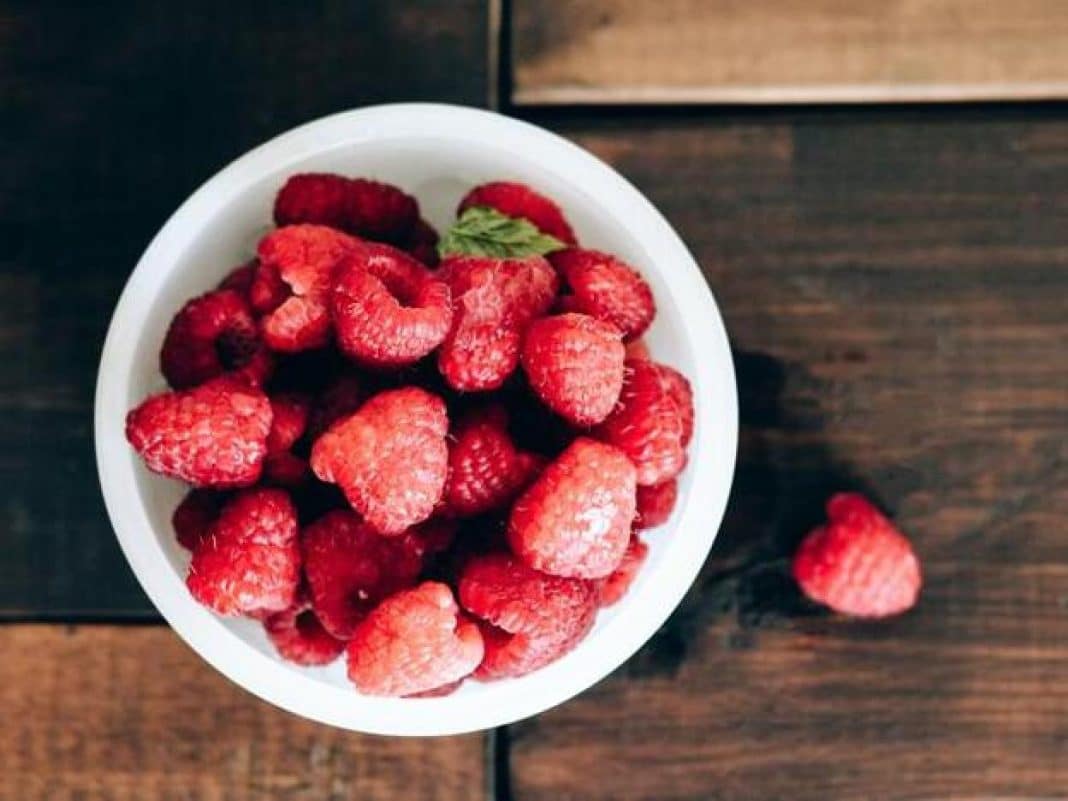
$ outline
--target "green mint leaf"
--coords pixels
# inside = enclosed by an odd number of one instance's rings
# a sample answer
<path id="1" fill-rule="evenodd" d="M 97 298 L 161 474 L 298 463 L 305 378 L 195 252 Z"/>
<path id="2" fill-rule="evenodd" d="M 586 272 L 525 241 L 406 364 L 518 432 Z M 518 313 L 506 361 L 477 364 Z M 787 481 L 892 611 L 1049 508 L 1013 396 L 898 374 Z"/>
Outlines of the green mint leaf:
<path id="1" fill-rule="evenodd" d="M 508 217 L 489 207 L 475 206 L 467 209 L 441 239 L 438 248 L 439 256 L 460 255 L 485 256 L 499 258 L 518 258 L 535 255 L 543 255 L 565 248 L 565 244 L 559 240 L 542 232 L 526 219 Z"/>

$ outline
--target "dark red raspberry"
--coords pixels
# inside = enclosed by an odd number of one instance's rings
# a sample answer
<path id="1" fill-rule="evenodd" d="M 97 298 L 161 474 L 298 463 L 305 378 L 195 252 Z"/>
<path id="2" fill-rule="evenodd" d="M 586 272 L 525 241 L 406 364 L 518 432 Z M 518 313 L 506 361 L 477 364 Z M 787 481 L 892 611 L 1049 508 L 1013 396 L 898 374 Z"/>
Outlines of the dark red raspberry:
<path id="1" fill-rule="evenodd" d="M 283 487 L 297 487 L 310 477 L 310 469 L 306 460 L 295 454 L 291 450 L 306 431 L 311 401 L 306 396 L 286 393 L 277 395 L 271 398 L 273 414 L 272 426 L 267 439 L 268 452 L 264 464 L 264 476 L 267 481 Z"/>
<path id="2" fill-rule="evenodd" d="M 255 258 L 245 263 L 233 269 L 219 284 L 217 289 L 237 291 L 247 301 L 259 262 Z"/>
<path id="3" fill-rule="evenodd" d="M 314 443 L 311 458 L 312 469 L 321 480 L 339 485 L 352 505 L 374 528 L 385 534 L 399 534 L 412 525 L 428 518 L 441 497 L 447 473 L 448 451 L 445 439 L 448 423 L 444 401 L 414 386 L 380 393 L 365 403 L 358 412 L 337 423 Z"/>
<path id="4" fill-rule="evenodd" d="M 277 226 L 285 226 L 302 223 L 322 225 L 344 230 L 348 222 L 349 190 L 349 179 L 344 176 L 326 173 L 304 173 L 289 177 L 276 196 L 274 208 L 274 219 Z"/>
<path id="5" fill-rule="evenodd" d="M 636 339 L 650 326 L 656 312 L 652 290 L 637 270 L 616 257 L 597 251 L 572 248 L 552 253 L 548 259 L 560 273 L 570 290 L 564 299 L 566 310 L 585 313 L 611 324 L 621 331 L 626 339 Z"/>
<path id="6" fill-rule="evenodd" d="M 575 425 L 591 426 L 601 422 L 611 412 L 617 401 L 623 384 L 625 350 L 618 331 L 611 325 L 584 314 L 569 313 L 535 320 L 528 328 L 523 346 L 522 363 L 531 387 L 547 406 Z"/>
<path id="7" fill-rule="evenodd" d="M 418 587 L 400 592 L 385 600 L 356 627 L 348 647 L 348 677 L 359 690 L 367 695 L 406 696 L 433 690 L 466 677 L 479 665 L 483 656 L 482 638 L 477 625 L 462 615 L 449 588 L 438 582 L 425 582 Z"/>
<path id="8" fill-rule="evenodd" d="M 644 360 L 631 360 L 626 362 L 624 383 L 617 407 L 594 432 L 596 436 L 622 450 L 636 466 L 638 483 L 645 485 L 659 484 L 674 478 L 685 466 L 685 425 L 672 388 L 672 381 L 658 364 Z"/>
<path id="9" fill-rule="evenodd" d="M 351 179 L 339 175 L 322 173 L 297 174 L 289 178 L 276 197 L 274 212 L 275 222 L 280 226 L 302 223 L 325 225 L 363 237 L 382 241 L 401 242 L 407 237 L 418 219 L 418 205 L 415 199 L 394 186 L 366 179 Z"/>
<path id="10" fill-rule="evenodd" d="M 429 267 L 436 267 L 440 261 L 437 246 L 440 238 L 435 229 L 423 219 L 419 219 L 413 227 L 403 245 L 403 249 L 423 264 Z"/>
<path id="11" fill-rule="evenodd" d="M 451 289 L 454 309 L 452 327 L 439 353 L 439 369 L 451 387 L 463 391 L 485 391 L 499 388 L 518 365 L 522 337 L 531 320 L 545 313 L 552 303 L 558 284 L 557 276 L 551 266 L 541 257 L 505 260 L 480 257 L 461 256 L 445 258 L 437 274 Z"/>
<path id="12" fill-rule="evenodd" d="M 316 438 L 339 420 L 357 411 L 367 397 L 367 392 L 361 379 L 352 374 L 343 374 L 332 381 L 316 401 L 311 413 L 308 425 L 308 430 L 311 437 Z"/>
<path id="13" fill-rule="evenodd" d="M 503 406 L 495 405 L 470 411 L 457 423 L 451 434 L 452 442 L 449 453 L 449 474 L 443 497 L 444 504 L 449 513 L 462 517 L 476 516 L 503 508 L 532 480 L 542 465 L 540 457 L 516 449 L 508 433 L 508 416 Z"/>
<path id="14" fill-rule="evenodd" d="M 471 207 L 481 206 L 492 208 L 509 217 L 526 219 L 543 232 L 556 238 L 565 244 L 576 245 L 577 241 L 571 227 L 556 203 L 522 183 L 501 181 L 484 184 L 474 188 L 462 199 L 458 209 L 458 214 Z"/>
<path id="15" fill-rule="evenodd" d="M 194 489 L 189 492 L 176 508 L 172 516 L 172 523 L 178 543 L 190 551 L 194 550 L 209 533 L 218 516 L 222 506 L 229 496 L 225 493 L 216 492 L 211 490 Z"/>
<path id="16" fill-rule="evenodd" d="M 350 180 L 347 230 L 359 236 L 375 240 L 394 243 L 404 242 L 419 219 L 419 208 L 416 200 L 395 186 L 367 179 L 354 178 Z"/>
<path id="17" fill-rule="evenodd" d="M 508 534 L 512 550 L 531 567 L 558 576 L 593 579 L 609 575 L 618 565 L 627 546 L 635 510 L 635 468 L 618 448 L 586 438 L 579 438 L 556 460 L 549 465 L 529 489 L 516 502 L 510 515 Z"/>
<path id="18" fill-rule="evenodd" d="M 301 593 L 296 603 L 284 611 L 270 615 L 263 621 L 266 633 L 280 655 L 288 661 L 305 666 L 317 666 L 329 664 L 339 657 L 345 648 L 345 642 L 334 637 L 324 628 L 312 609 L 310 601 Z"/>
<path id="19" fill-rule="evenodd" d="M 277 351 L 292 352 L 321 347 L 330 340 L 331 323 L 328 305 L 334 270 L 337 264 L 356 244 L 356 240 L 336 230 L 323 226 L 305 224 L 279 228 L 262 239 L 258 247 L 259 268 L 250 293 L 253 306 L 264 315 L 261 321 L 262 336 L 267 345 Z"/>
<path id="20" fill-rule="evenodd" d="M 379 601 L 393 593 L 413 585 L 422 566 L 422 557 L 403 537 L 389 538 L 379 535 L 355 514 L 347 510 L 337 510 L 329 513 L 305 528 L 302 535 L 302 548 L 304 564 L 312 606 L 323 625 L 333 636 L 343 639 L 350 637 L 354 627 Z"/>
<path id="21" fill-rule="evenodd" d="M 162 373 L 173 388 L 182 389 L 198 385 L 226 373 L 232 373 L 258 386 L 268 377 L 272 360 L 260 340 L 251 311 L 243 296 L 232 290 L 216 290 L 189 301 L 172 320 L 162 346 L 160 359 Z"/>
<path id="22" fill-rule="evenodd" d="M 491 679 L 520 676 L 544 666 L 572 650 L 591 629 L 596 612 L 598 595 L 595 584 L 588 581 L 551 576 L 529 568 L 511 555 L 496 553 L 471 558 L 464 567 L 459 584 L 459 598 L 464 608 L 481 619 L 486 646 L 484 659 L 475 674 L 480 679 Z"/>
<path id="23" fill-rule="evenodd" d="M 636 495 L 636 506 L 635 527 L 641 529 L 648 529 L 657 527 L 667 522 L 673 511 L 677 498 L 677 482 L 674 478 L 661 484 L 655 485 L 638 485 Z"/>
<path id="24" fill-rule="evenodd" d="M 425 567 L 428 561 L 433 557 L 448 550 L 454 541 L 458 530 L 458 524 L 456 520 L 441 518 L 432 518 L 407 530 L 404 534 L 397 538 L 400 546 L 411 554 Z"/>
<path id="25" fill-rule="evenodd" d="M 610 606 L 616 603 L 626 594 L 648 556 L 648 547 L 636 534 L 632 536 L 622 560 L 616 570 L 609 576 L 597 582 L 600 606 L 605 607 Z"/>
<path id="26" fill-rule="evenodd" d="M 277 486 L 288 488 L 296 488 L 305 483 L 311 476 L 311 471 L 307 460 L 291 452 L 281 452 L 273 454 L 269 454 L 265 457 L 263 474 L 265 482 Z"/>
<path id="27" fill-rule="evenodd" d="M 792 573 L 806 595 L 838 612 L 856 617 L 879 618 L 900 614 L 916 604 L 922 582 L 920 564 L 908 540 L 863 496 L 853 493 L 842 493 L 833 496 L 827 504 L 828 523 L 811 531 L 794 556 Z"/>
<path id="28" fill-rule="evenodd" d="M 296 513 L 287 494 L 282 490 L 256 488 L 239 493 L 223 507 L 218 518 L 194 551 L 186 584 L 194 598 L 220 614 L 228 615 L 271 612 L 285 610 L 294 603 L 300 578 L 300 559 Z"/>
<path id="29" fill-rule="evenodd" d="M 252 485 L 260 478 L 272 416 L 270 403 L 264 392 L 228 378 L 219 378 L 190 390 L 163 393 L 149 398 L 129 413 L 126 422 L 126 437 L 150 470 L 201 487 L 228 488 Z"/>
<path id="30" fill-rule="evenodd" d="M 347 355 L 360 363 L 374 367 L 398 367 L 412 364 L 427 355 L 442 342 L 449 331 L 452 319 L 450 292 L 445 284 L 432 278 L 428 270 L 408 255 L 387 245 L 367 242 L 358 244 L 339 265 L 336 273 L 331 305 L 339 348 Z"/>

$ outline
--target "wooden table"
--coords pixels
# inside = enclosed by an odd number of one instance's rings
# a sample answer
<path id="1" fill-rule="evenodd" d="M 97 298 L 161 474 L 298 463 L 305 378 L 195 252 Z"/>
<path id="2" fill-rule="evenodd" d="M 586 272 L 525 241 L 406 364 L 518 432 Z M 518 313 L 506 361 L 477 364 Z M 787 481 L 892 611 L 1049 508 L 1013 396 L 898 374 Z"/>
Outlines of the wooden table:
<path id="1" fill-rule="evenodd" d="M 965 801 L 1068 797 L 1068 110 L 1058 105 L 758 109 L 699 107 L 511 107 L 508 65 L 497 70 L 498 7 L 480 0 L 300 4 L 121 2 L 93 4 L 0 1 L 0 456 L 0 799 L 495 799 L 499 801 L 697 801 Z M 91 452 L 93 374 L 110 311 L 135 259 L 172 209 L 211 173 L 251 146 L 295 124 L 340 109 L 401 98 L 500 105 L 581 143 L 629 177 L 662 209 L 694 251 L 723 310 L 735 350 L 743 424 L 737 476 L 726 522 L 698 583 L 658 635 L 611 678 L 554 711 L 485 735 L 425 741 L 364 737 L 310 724 L 257 701 L 213 672 L 162 625 L 119 554 L 99 496 Z M 812 610 L 781 575 L 780 562 L 816 519 L 827 493 L 852 487 L 871 493 L 912 535 L 926 567 L 926 589 L 916 612 L 881 625 L 850 622 Z"/>

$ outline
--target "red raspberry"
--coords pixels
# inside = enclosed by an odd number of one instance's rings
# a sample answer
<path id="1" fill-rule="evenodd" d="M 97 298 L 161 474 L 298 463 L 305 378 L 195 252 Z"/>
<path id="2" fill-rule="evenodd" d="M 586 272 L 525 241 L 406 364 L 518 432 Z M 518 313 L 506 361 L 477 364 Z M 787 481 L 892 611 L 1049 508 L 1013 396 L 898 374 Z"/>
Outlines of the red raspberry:
<path id="1" fill-rule="evenodd" d="M 316 438 L 339 420 L 357 411 L 367 397 L 367 393 L 361 380 L 352 374 L 344 374 L 334 379 L 316 401 L 311 413 L 308 425 L 308 430 L 311 437 Z"/>
<path id="2" fill-rule="evenodd" d="M 444 401 L 436 396 L 413 386 L 381 393 L 365 403 L 358 412 L 336 424 L 315 442 L 311 456 L 311 468 L 320 479 L 340 486 L 352 506 L 375 528 L 383 534 L 399 534 L 412 525 L 428 518 L 441 497 L 447 471 L 448 451 L 445 439 L 448 423 Z"/>
<path id="3" fill-rule="evenodd" d="M 601 607 L 606 607 L 615 604 L 626 594 L 648 556 L 648 546 L 636 535 L 632 535 L 626 551 L 620 564 L 612 574 L 598 582 L 599 602 Z"/>
<path id="4" fill-rule="evenodd" d="M 627 360 L 653 360 L 648 347 L 644 340 L 639 338 L 626 343 L 626 356 Z"/>
<path id="5" fill-rule="evenodd" d="M 251 288 L 258 266 L 258 259 L 253 259 L 233 269 L 219 284 L 217 289 L 235 291 L 248 301 Z"/>
<path id="6" fill-rule="evenodd" d="M 437 246 L 440 238 L 435 229 L 428 223 L 420 218 L 410 232 L 403 245 L 403 249 L 426 266 L 431 267 L 437 266 L 439 262 L 439 256 Z"/>
<path id="7" fill-rule="evenodd" d="M 557 460 L 551 463 L 529 489 L 516 501 L 510 516 L 508 534 L 512 550 L 531 567 L 558 576 L 594 579 L 609 575 L 618 565 L 626 548 L 635 511 L 635 468 L 622 452 L 611 446 L 586 438 L 578 438 Z"/>
<path id="8" fill-rule="evenodd" d="M 220 614 L 227 615 L 281 611 L 294 604 L 300 576 L 300 558 L 296 514 L 288 495 L 282 490 L 256 488 L 238 494 L 224 506 L 209 533 L 194 551 L 186 584 L 194 598 Z"/>
<path id="9" fill-rule="evenodd" d="M 922 582 L 919 562 L 908 540 L 869 502 L 860 494 L 842 493 L 833 496 L 826 505 L 828 523 L 811 531 L 802 543 L 794 558 L 792 568 L 793 576 L 808 597 L 841 613 L 856 617 L 879 618 L 901 613 L 911 608 L 916 602 Z"/>
<path id="10" fill-rule="evenodd" d="M 233 373 L 258 386 L 268 377 L 272 364 L 271 358 L 260 341 L 255 322 L 243 296 L 232 290 L 216 290 L 189 301 L 172 320 L 161 350 L 161 369 L 169 384 L 178 390 L 193 387 L 225 373 Z"/>
<path id="11" fill-rule="evenodd" d="M 659 364 L 662 377 L 666 384 L 668 393 L 676 404 L 682 425 L 682 447 L 688 446 L 693 437 L 695 413 L 692 389 L 689 380 L 675 369 L 667 365 Z"/>
<path id="12" fill-rule="evenodd" d="M 312 609 L 310 601 L 301 593 L 294 605 L 283 611 L 271 615 L 264 620 L 264 627 L 269 638 L 280 655 L 285 659 L 296 664 L 308 666 L 326 665 L 334 661 L 345 650 L 345 642 L 334 637 L 324 628 Z"/>
<path id="13" fill-rule="evenodd" d="M 403 241 L 418 220 L 418 205 L 415 199 L 393 186 L 366 179 L 350 179 L 339 175 L 320 173 L 297 174 L 289 178 L 276 197 L 274 212 L 276 224 L 283 226 L 298 223 L 309 223 L 329 226 L 363 237 L 387 241 Z"/>
<path id="14" fill-rule="evenodd" d="M 474 188 L 462 199 L 458 209 L 458 215 L 468 208 L 477 206 L 490 207 L 509 217 L 526 219 L 543 232 L 558 239 L 565 244 L 574 245 L 578 242 L 562 211 L 553 201 L 521 183 L 500 181 L 484 184 Z"/>
<path id="15" fill-rule="evenodd" d="M 573 248 L 552 253 L 548 259 L 560 273 L 572 293 L 564 298 L 565 309 L 588 314 L 613 325 L 621 331 L 626 339 L 636 339 L 651 325 L 656 312 L 652 290 L 637 270 L 613 256 L 597 251 Z"/>
<path id="16" fill-rule="evenodd" d="M 209 533 L 220 512 L 221 507 L 228 496 L 224 493 L 215 492 L 210 490 L 194 489 L 188 493 L 175 509 L 171 519 L 178 543 L 190 551 L 194 550 Z"/>
<path id="17" fill-rule="evenodd" d="M 263 476 L 266 482 L 276 486 L 291 488 L 297 488 L 310 478 L 311 472 L 307 460 L 290 452 L 286 451 L 265 456 Z"/>
<path id="18" fill-rule="evenodd" d="M 273 416 L 271 427 L 267 439 L 267 448 L 269 455 L 289 451 L 303 434 L 307 426 L 310 408 L 310 400 L 302 395 L 292 394 L 279 394 L 270 399 Z"/>
<path id="19" fill-rule="evenodd" d="M 442 342 L 449 331 L 452 319 L 450 292 L 444 283 L 432 279 L 428 270 L 408 255 L 387 245 L 360 242 L 338 266 L 332 297 L 332 310 L 339 348 L 357 362 L 376 367 L 398 367 L 411 364 L 427 355 Z"/>
<path id="20" fill-rule="evenodd" d="M 649 361 L 632 360 L 625 363 L 625 378 L 618 405 L 595 431 L 595 435 L 623 451 L 637 467 L 637 479 L 640 484 L 651 485 L 662 483 L 676 476 L 685 465 L 684 425 L 677 403 L 671 392 L 671 382 L 659 365 Z"/>
<path id="21" fill-rule="evenodd" d="M 413 584 L 422 566 L 421 555 L 403 538 L 387 538 L 378 534 L 349 510 L 336 510 L 327 514 L 304 529 L 302 537 L 303 559 L 312 605 L 323 626 L 334 636 L 343 639 L 349 638 L 355 625 L 382 599 Z"/>
<path id="22" fill-rule="evenodd" d="M 540 457 L 516 450 L 507 430 L 508 416 L 503 406 L 496 405 L 473 410 L 457 423 L 451 435 L 452 443 L 449 453 L 449 474 L 443 497 L 445 508 L 452 514 L 462 517 L 475 516 L 503 508 L 533 479 L 541 465 Z"/>
<path id="23" fill-rule="evenodd" d="M 674 478 L 663 483 L 655 485 L 638 485 L 636 495 L 636 506 L 635 527 L 641 529 L 649 529 L 657 527 L 667 522 L 673 511 L 677 498 L 677 482 Z"/>
<path id="24" fill-rule="evenodd" d="M 151 471 L 179 479 L 195 486 L 225 488 L 249 486 L 260 478 L 272 416 L 270 403 L 263 392 L 227 378 L 219 378 L 190 390 L 163 393 L 149 398 L 129 413 L 126 422 L 126 437 Z"/>
<path id="25" fill-rule="evenodd" d="M 530 321 L 546 312 L 552 303 L 558 284 L 558 278 L 549 263 L 540 257 L 507 260 L 461 256 L 445 258 L 437 274 L 451 288 L 454 310 L 452 327 L 439 353 L 439 368 L 449 385 L 461 391 L 484 391 L 498 388 L 517 367 L 523 334 Z"/>
<path id="26" fill-rule="evenodd" d="M 449 549 L 456 537 L 458 525 L 455 520 L 440 518 L 433 518 L 407 530 L 398 540 L 399 544 L 418 561 L 421 565 L 425 566 L 430 558 Z"/>
<path id="27" fill-rule="evenodd" d="M 368 695 L 395 696 L 413 695 L 436 689 L 469 675 L 483 659 L 483 642 L 477 625 L 462 615 L 448 586 L 435 582 L 425 582 L 419 586 L 399 593 L 385 600 L 358 625 L 348 646 L 348 677 L 358 689 Z"/>
<path id="28" fill-rule="evenodd" d="M 528 328 L 522 351 L 522 363 L 532 389 L 552 410 L 576 425 L 589 426 L 599 423 L 611 412 L 617 401 L 623 384 L 625 350 L 618 331 L 612 326 L 583 314 L 565 314 L 535 320 Z"/>
<path id="29" fill-rule="evenodd" d="M 573 649 L 592 627 L 597 607 L 597 590 L 593 582 L 547 575 L 529 568 L 511 555 L 495 553 L 471 558 L 465 566 L 459 582 L 459 598 L 464 608 L 481 618 L 486 650 L 484 659 L 475 674 L 479 679 L 490 679 L 520 676 L 549 664 Z"/>
<path id="30" fill-rule="evenodd" d="M 339 261 L 355 246 L 356 240 L 331 228 L 318 225 L 295 225 L 275 230 L 262 239 L 258 247 L 259 267 L 250 292 L 253 307 L 265 315 L 261 321 L 262 335 L 268 346 L 277 351 L 292 352 L 323 346 L 330 340 L 331 326 L 328 304 L 334 269 Z"/>

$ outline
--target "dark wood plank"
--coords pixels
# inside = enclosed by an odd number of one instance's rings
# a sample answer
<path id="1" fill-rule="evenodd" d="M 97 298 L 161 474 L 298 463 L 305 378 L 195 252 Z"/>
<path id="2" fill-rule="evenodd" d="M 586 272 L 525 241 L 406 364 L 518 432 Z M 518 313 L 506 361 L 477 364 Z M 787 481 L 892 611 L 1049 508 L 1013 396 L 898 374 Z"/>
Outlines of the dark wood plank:
<path id="1" fill-rule="evenodd" d="M 177 205 L 213 172 L 254 145 L 294 125 L 328 113 L 381 101 L 428 99 L 482 104 L 487 96 L 486 15 L 484 0 L 333 3 L 24 2 L 0 1 L 0 312 L 0 484 L 5 488 L 0 517 L 5 549 L 0 561 L 0 616 L 55 614 L 153 614 L 116 548 L 97 490 L 91 440 L 91 405 L 97 359 L 111 309 L 142 248 Z"/>
<path id="2" fill-rule="evenodd" d="M 416 798 L 437 801 L 467 801 L 481 796 L 483 744 L 480 735 L 445 738 L 390 738 L 360 735 L 309 722 L 259 701 L 209 668 L 168 629 L 161 627 L 12 626 L 0 627 L 0 704 L 5 714 L 0 739 L 0 799 L 7 801 L 60 801 L 120 799 L 196 801 L 274 799 L 301 801 Z"/>
<path id="3" fill-rule="evenodd" d="M 999 0 L 978 4 L 970 0 L 914 0 L 896 3 L 870 0 L 767 0 L 753 4 L 730 0 L 559 0 L 549 13 L 539 0 L 515 0 L 513 7 L 514 101 L 523 104 L 730 102 L 737 103 L 880 102 L 1068 97 L 1068 65 L 1062 55 L 1068 44 L 1068 8 L 1058 0 Z"/>
<path id="4" fill-rule="evenodd" d="M 721 304 L 736 352 L 743 426 L 739 467 L 727 520 L 701 578 L 665 627 L 628 665 L 591 692 L 511 731 L 512 794 L 517 801 L 608 800 L 825 801 L 1063 797 L 1068 781 L 1068 693 L 1062 673 L 1068 653 L 1068 558 L 1063 539 L 1068 504 L 1068 306 L 1068 113 L 883 111 L 864 115 L 763 115 L 754 120 L 672 114 L 605 121 L 573 114 L 541 118 L 611 162 L 646 191 L 692 246 Z M 846 623 L 805 605 L 783 573 L 783 559 L 820 515 L 823 498 L 839 489 L 863 489 L 889 509 L 912 536 L 926 567 L 926 591 L 912 615 L 882 624 Z"/>

